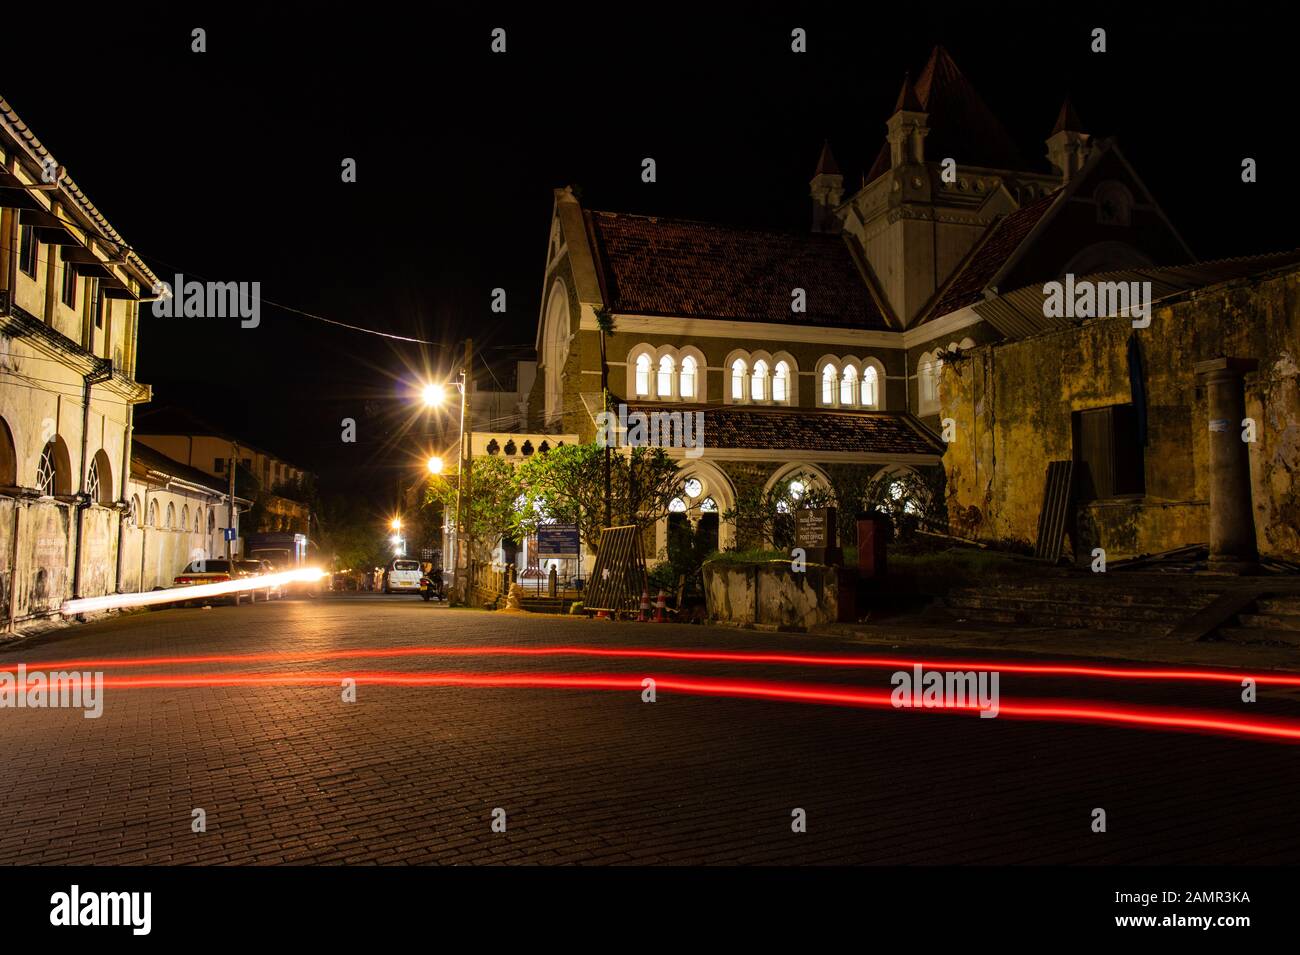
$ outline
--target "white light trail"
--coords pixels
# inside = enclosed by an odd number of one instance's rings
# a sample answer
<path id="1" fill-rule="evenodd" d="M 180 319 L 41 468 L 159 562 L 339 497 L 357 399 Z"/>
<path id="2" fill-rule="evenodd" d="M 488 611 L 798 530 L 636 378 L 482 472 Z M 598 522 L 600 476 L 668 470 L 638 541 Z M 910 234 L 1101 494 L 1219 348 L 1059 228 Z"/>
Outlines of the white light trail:
<path id="1" fill-rule="evenodd" d="M 163 590 L 139 593 L 116 594 L 68 600 L 60 606 L 60 613 L 65 616 L 105 610 L 138 607 L 193 600 L 271 588 L 301 581 L 312 582 L 324 576 L 325 572 L 318 568 L 305 568 L 273 574 L 254 576 L 207 584 L 185 585 Z"/>

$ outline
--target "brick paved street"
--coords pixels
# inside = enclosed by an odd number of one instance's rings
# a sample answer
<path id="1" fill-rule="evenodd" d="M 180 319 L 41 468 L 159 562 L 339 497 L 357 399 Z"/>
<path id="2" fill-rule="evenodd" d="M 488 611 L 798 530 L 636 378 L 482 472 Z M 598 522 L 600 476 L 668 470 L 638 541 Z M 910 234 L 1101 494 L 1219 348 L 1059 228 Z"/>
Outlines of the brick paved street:
<path id="1" fill-rule="evenodd" d="M 589 863 L 1292 862 L 1300 855 L 1300 822 L 1293 808 L 1300 777 L 1300 748 L 1290 744 L 1113 727 L 661 693 L 652 706 L 636 691 L 367 685 L 362 678 L 356 703 L 343 703 L 339 685 L 106 689 L 103 717 L 87 720 L 78 709 L 0 709 L 0 863 Z M 671 625 L 656 627 L 451 610 L 407 597 L 357 596 L 136 614 L 73 627 L 0 649 L 0 665 L 105 658 L 418 646 L 572 645 L 884 652 L 833 638 Z M 571 658 L 408 657 L 106 668 L 106 676 L 152 672 L 526 671 L 710 676 L 843 684 L 888 692 L 889 670 Z M 1003 676 L 1003 702 L 1021 694 L 1210 708 L 1259 718 L 1300 716 L 1297 694 L 1265 688 L 1253 708 L 1240 703 L 1236 685 L 1157 685 Z M 1094 807 L 1107 810 L 1108 832 L 1089 831 Z M 807 833 L 791 832 L 791 810 L 807 811 Z M 208 832 L 190 832 L 194 808 L 206 810 Z M 507 832 L 490 831 L 495 807 L 507 810 Z"/>

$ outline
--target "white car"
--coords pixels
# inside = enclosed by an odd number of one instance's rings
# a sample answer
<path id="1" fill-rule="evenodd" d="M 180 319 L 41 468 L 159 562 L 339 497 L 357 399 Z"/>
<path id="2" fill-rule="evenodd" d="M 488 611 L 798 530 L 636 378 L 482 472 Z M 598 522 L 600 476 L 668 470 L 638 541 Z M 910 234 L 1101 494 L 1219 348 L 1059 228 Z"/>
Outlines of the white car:
<path id="1" fill-rule="evenodd" d="M 396 559 L 384 574 L 383 591 L 386 595 L 397 592 L 405 592 L 420 593 L 420 579 L 422 575 L 420 562 L 414 560 Z"/>

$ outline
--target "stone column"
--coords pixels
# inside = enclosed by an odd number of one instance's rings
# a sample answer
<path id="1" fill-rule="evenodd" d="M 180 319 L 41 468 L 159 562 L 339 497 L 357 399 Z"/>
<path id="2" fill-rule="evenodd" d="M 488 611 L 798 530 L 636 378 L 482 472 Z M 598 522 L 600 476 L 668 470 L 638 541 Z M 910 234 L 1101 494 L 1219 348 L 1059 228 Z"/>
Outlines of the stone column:
<path id="1" fill-rule="evenodd" d="M 1248 573 L 1256 568 L 1258 559 L 1253 514 L 1248 445 L 1242 438 L 1242 421 L 1245 416 L 1243 376 L 1257 368 L 1256 359 L 1234 358 L 1220 358 L 1197 363 L 1193 368 L 1206 387 L 1209 419 L 1209 501 L 1210 505 L 1209 570 L 1220 573 Z"/>

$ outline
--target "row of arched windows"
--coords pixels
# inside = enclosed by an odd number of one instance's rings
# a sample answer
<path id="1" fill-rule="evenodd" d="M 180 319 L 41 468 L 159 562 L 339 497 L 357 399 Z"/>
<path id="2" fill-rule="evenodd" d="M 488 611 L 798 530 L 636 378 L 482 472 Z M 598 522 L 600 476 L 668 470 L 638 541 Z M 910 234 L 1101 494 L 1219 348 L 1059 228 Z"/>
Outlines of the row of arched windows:
<path id="1" fill-rule="evenodd" d="M 160 529 L 187 532 L 191 529 L 189 504 L 182 506 L 178 525 L 176 509 L 174 503 L 168 502 L 165 512 L 161 512 L 159 502 L 155 499 L 150 502 L 147 514 L 145 514 L 142 526 Z M 202 507 L 195 507 L 191 532 L 199 534 L 204 533 L 203 511 Z M 136 522 L 140 521 L 141 502 L 139 496 L 132 496 L 131 513 Z M 216 529 L 216 512 L 210 509 L 207 515 L 207 534 L 212 535 Z M 160 514 L 164 515 L 160 523 Z"/>
<path id="2" fill-rule="evenodd" d="M 77 491 L 68 447 L 60 435 L 55 434 L 46 443 L 37 457 L 31 487 L 43 496 L 69 496 Z M 86 474 L 85 489 L 91 503 L 111 505 L 116 497 L 111 462 L 102 448 L 92 456 Z M 17 449 L 11 429 L 4 419 L 0 417 L 0 487 L 12 487 L 27 486 L 20 484 Z"/>
<path id="3" fill-rule="evenodd" d="M 728 400 L 732 403 L 758 403 L 791 404 L 794 393 L 795 376 L 793 361 L 782 357 L 772 359 L 763 352 L 752 356 L 744 354 L 736 355 L 730 360 Z"/>
<path id="4" fill-rule="evenodd" d="M 706 400 L 705 375 L 705 359 L 697 349 L 662 346 L 656 349 L 643 344 L 633 350 L 628 359 L 629 380 L 627 394 L 635 398 L 693 402 Z"/>
<path id="5" fill-rule="evenodd" d="M 838 407 L 875 410 L 882 410 L 884 406 L 884 368 L 878 360 L 870 358 L 864 360 L 848 357 L 839 359 L 822 358 L 819 368 L 818 404 L 823 407 Z"/>

